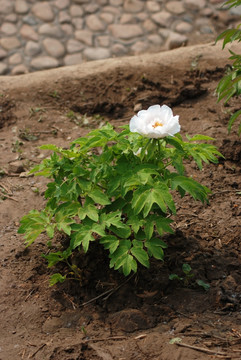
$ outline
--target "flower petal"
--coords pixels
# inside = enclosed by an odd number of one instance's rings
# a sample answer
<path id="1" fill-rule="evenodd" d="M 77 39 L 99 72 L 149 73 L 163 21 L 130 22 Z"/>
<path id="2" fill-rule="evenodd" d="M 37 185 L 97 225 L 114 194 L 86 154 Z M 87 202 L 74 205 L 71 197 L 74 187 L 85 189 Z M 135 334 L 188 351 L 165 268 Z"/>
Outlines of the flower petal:
<path id="1" fill-rule="evenodd" d="M 138 126 L 138 122 L 139 120 L 137 116 L 136 115 L 132 117 L 130 121 L 129 128 L 130 126 L 130 131 L 133 132 L 139 132 L 138 129 L 139 129 Z"/>
<path id="2" fill-rule="evenodd" d="M 133 116 L 130 121 L 130 132 L 137 132 L 143 136 L 150 138 L 162 138 L 169 135 L 172 136 L 180 131 L 179 116 L 173 116 L 172 109 L 165 105 L 159 106 L 161 105 L 152 105 L 146 110 L 142 110 L 137 113 L 137 115 Z"/>

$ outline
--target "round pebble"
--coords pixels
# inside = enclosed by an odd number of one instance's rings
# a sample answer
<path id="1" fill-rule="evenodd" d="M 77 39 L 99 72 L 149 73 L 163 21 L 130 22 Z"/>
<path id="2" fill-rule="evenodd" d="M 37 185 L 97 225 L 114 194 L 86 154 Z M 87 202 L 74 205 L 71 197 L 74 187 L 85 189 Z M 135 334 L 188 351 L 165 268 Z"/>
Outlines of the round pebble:
<path id="1" fill-rule="evenodd" d="M 223 31 L 228 27 L 236 26 L 241 14 L 241 5 L 226 11 L 221 8 L 223 0 L 101 0 L 0 0 L 0 75 L 16 75 L 34 71 L 54 68 L 59 66 L 80 64 L 84 61 L 96 60 L 127 55 L 161 51 L 187 45 L 190 37 L 194 34 L 200 36 L 200 40 L 212 35 L 213 41 L 220 32 L 220 24 L 223 24 Z"/>

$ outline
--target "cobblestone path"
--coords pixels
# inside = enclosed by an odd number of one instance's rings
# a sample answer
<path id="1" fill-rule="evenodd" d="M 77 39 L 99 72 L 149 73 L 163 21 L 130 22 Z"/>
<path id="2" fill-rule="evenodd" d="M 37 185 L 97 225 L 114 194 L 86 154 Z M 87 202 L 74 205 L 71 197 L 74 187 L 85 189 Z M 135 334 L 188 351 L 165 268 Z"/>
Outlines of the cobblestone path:
<path id="1" fill-rule="evenodd" d="M 62 66 L 77 64 L 87 61 L 115 57 L 167 50 L 190 44 L 213 41 L 219 33 L 229 26 L 234 26 L 240 22 L 241 11 L 240 7 L 228 11 L 221 7 L 223 1 L 217 0 L 51 0 L 47 1 L 27 0 L 0 0 L 0 75 L 9 74 L 14 75 Z"/>

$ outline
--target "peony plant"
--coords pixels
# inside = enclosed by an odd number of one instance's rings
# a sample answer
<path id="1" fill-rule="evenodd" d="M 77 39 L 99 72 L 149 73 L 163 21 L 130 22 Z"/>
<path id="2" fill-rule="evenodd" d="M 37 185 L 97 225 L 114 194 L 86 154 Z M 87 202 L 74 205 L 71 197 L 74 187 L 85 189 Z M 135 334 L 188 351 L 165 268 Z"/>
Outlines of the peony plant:
<path id="1" fill-rule="evenodd" d="M 164 233 L 173 233 L 172 225 L 172 216 L 176 214 L 176 208 L 172 193 L 176 191 L 183 197 L 187 193 L 204 203 L 208 201 L 209 189 L 186 175 L 184 161 L 193 159 L 201 170 L 204 162 L 218 163 L 217 157 L 221 156 L 216 147 L 206 142 L 214 139 L 202 135 L 186 136 L 187 141 L 183 140 L 180 134 L 179 116 L 173 116 L 172 109 L 165 105 L 154 105 L 132 117 L 129 125 L 123 126 L 117 132 L 109 123 L 101 128 L 92 131 L 86 136 L 73 141 L 67 150 L 53 145 L 45 145 L 40 148 L 50 150 L 54 153 L 30 172 L 50 178 L 45 195 L 47 202 L 43 211 L 33 210 L 23 217 L 18 232 L 24 235 L 27 246 L 34 242 L 41 233 L 46 234 L 46 243 L 55 237 L 55 245 L 43 256 L 48 262 L 48 266 L 53 266 L 62 261 L 68 265 L 64 274 L 56 273 L 51 278 L 51 285 L 68 278 L 70 273 L 78 273 L 74 259 L 76 252 L 86 251 L 98 241 L 108 253 L 110 260 L 110 268 L 121 271 L 127 276 L 132 271 L 137 272 L 138 265 L 149 267 L 150 257 L 164 260 L 164 250 L 167 246 L 162 237 Z M 58 240 L 56 234 L 60 232 L 67 236 L 67 245 L 63 246 Z"/>

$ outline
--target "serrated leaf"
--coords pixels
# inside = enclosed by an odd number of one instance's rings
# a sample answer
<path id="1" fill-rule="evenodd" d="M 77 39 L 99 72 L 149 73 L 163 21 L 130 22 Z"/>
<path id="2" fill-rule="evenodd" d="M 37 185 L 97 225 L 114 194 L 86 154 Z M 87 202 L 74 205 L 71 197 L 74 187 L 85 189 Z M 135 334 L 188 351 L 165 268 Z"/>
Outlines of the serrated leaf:
<path id="1" fill-rule="evenodd" d="M 103 225 L 96 223 L 92 225 L 91 228 L 92 232 L 97 234 L 101 236 L 105 236 L 106 235 L 105 230 Z"/>
<path id="2" fill-rule="evenodd" d="M 152 235 L 153 235 L 154 227 L 154 221 L 150 219 L 146 219 L 144 226 L 144 231 L 148 240 L 151 239 Z"/>
<path id="3" fill-rule="evenodd" d="M 196 135 L 190 138 L 189 139 L 190 142 L 197 141 L 214 141 L 215 139 L 211 137 L 199 134 L 196 134 Z"/>
<path id="4" fill-rule="evenodd" d="M 170 219 L 159 216 L 155 219 L 156 227 L 157 230 L 160 235 L 163 235 L 164 232 L 167 232 L 173 234 L 174 232 L 172 228 L 170 227 L 170 223 L 172 223 L 172 220 Z M 167 247 L 167 246 L 163 241 L 163 246 L 161 247 Z"/>
<path id="5" fill-rule="evenodd" d="M 168 186 L 164 184 L 159 184 L 154 187 L 152 195 L 153 199 L 160 207 L 163 212 L 165 212 L 167 211 L 166 204 L 172 212 L 173 213 L 175 214 L 176 212 L 175 204 L 169 190 Z"/>
<path id="6" fill-rule="evenodd" d="M 175 168 L 180 175 L 184 175 L 185 172 L 185 168 L 183 164 L 183 160 L 182 156 L 178 155 L 179 154 L 174 154 L 172 159 L 172 163 Z"/>
<path id="7" fill-rule="evenodd" d="M 108 228 L 113 232 L 119 237 L 125 239 L 125 238 L 129 238 L 129 237 L 131 234 L 131 228 L 127 225 L 123 223 L 122 222 L 121 226 L 119 225 L 118 227 L 114 226 L 113 225 Z"/>
<path id="8" fill-rule="evenodd" d="M 61 152 L 62 149 L 53 144 L 44 144 L 46 145 L 41 145 L 39 148 L 43 150 L 49 150 L 59 152 Z"/>
<path id="9" fill-rule="evenodd" d="M 115 269 L 119 269 L 119 267 L 121 267 L 124 261 L 124 258 L 128 253 L 131 247 L 131 241 L 129 240 L 120 240 L 119 246 L 118 247 L 113 253 L 111 256 L 110 266 L 111 268 L 115 266 Z"/>
<path id="10" fill-rule="evenodd" d="M 49 286 L 52 286 L 59 282 L 62 283 L 66 280 L 66 276 L 67 275 L 63 276 L 59 273 L 57 273 L 53 274 L 50 278 L 49 282 Z"/>
<path id="11" fill-rule="evenodd" d="M 72 230 L 70 225 L 75 222 L 73 221 L 75 220 L 71 220 L 68 219 L 61 221 L 57 223 L 57 228 L 59 231 L 63 231 L 65 233 L 70 236 L 71 232 L 71 230 Z"/>
<path id="12" fill-rule="evenodd" d="M 102 191 L 98 189 L 95 189 L 88 193 L 88 196 L 96 203 L 102 205 L 107 205 L 111 203 L 107 195 L 102 192 Z"/>
<path id="13" fill-rule="evenodd" d="M 98 210 L 94 205 L 90 204 L 86 205 L 88 206 L 84 206 L 82 214 L 83 217 L 85 211 L 85 215 L 86 215 L 92 220 L 96 222 L 98 222 L 99 218 L 99 215 Z"/>
<path id="14" fill-rule="evenodd" d="M 137 215 L 138 214 L 139 214 L 145 205 L 145 203 L 149 197 L 150 189 L 145 189 L 147 188 L 140 187 L 139 189 L 134 192 L 132 203 L 132 207 Z"/>
<path id="15" fill-rule="evenodd" d="M 121 181 L 121 180 L 120 176 L 115 176 L 117 177 L 114 177 L 109 180 L 108 187 L 108 195 L 110 195 L 110 196 L 114 194 L 117 188 L 120 187 Z"/>
<path id="16" fill-rule="evenodd" d="M 194 180 L 190 178 L 184 176 L 178 175 L 173 174 L 171 181 L 172 185 L 172 189 L 177 189 L 178 187 L 182 188 L 184 192 L 188 192 L 195 200 L 200 200 L 204 203 L 206 201 L 208 201 L 208 193 L 210 193 L 210 191 L 207 187 L 203 186 Z"/>
<path id="17" fill-rule="evenodd" d="M 145 242 L 145 245 L 148 250 L 148 251 L 150 254 L 152 256 L 157 259 L 162 260 L 164 259 L 164 254 L 163 249 L 162 242 L 160 239 L 156 238 L 153 238 Z"/>
<path id="18" fill-rule="evenodd" d="M 52 225 L 47 225 L 46 228 L 47 235 L 48 235 L 51 240 L 54 236 L 55 226 L 57 225 L 53 224 L 50 224 Z"/>
<path id="19" fill-rule="evenodd" d="M 148 255 L 144 249 L 139 246 L 134 246 L 131 248 L 131 252 L 134 257 L 144 266 L 148 268 L 149 266 L 149 259 Z"/>
<path id="20" fill-rule="evenodd" d="M 121 214 L 121 212 L 119 211 L 114 211 L 116 212 L 111 212 L 106 214 L 106 213 L 101 214 L 100 219 L 100 223 L 104 224 L 105 226 L 109 228 L 112 224 L 113 225 L 118 228 L 123 226 L 123 224 L 120 218 Z"/>
<path id="21" fill-rule="evenodd" d="M 128 221 L 127 220 L 127 225 L 130 225 L 132 229 L 135 232 L 133 233 L 137 233 L 139 230 L 141 226 L 142 228 L 143 223 L 143 219 L 139 219 L 136 215 L 136 217 L 130 217 Z"/>
<path id="22" fill-rule="evenodd" d="M 178 150 L 180 151 L 178 152 L 182 152 L 180 153 L 184 152 L 184 150 L 181 144 L 178 140 L 177 138 L 173 137 L 166 137 L 165 139 L 168 144 L 172 145 Z"/>
<path id="23" fill-rule="evenodd" d="M 102 244 L 106 250 L 109 250 L 110 254 L 113 254 L 119 245 L 120 241 L 120 240 L 117 239 L 116 236 L 112 235 L 106 235 L 108 236 L 103 236 L 100 241 L 100 244 Z"/>
<path id="24" fill-rule="evenodd" d="M 25 234 L 24 239 L 25 237 L 25 243 L 28 246 L 34 242 L 41 233 L 45 231 L 47 226 L 49 225 L 50 221 L 49 217 L 42 211 L 43 212 L 40 212 L 36 210 L 32 210 L 20 220 L 20 226 L 18 229 L 18 233 L 21 234 Z"/>
<path id="25" fill-rule="evenodd" d="M 57 208 L 55 212 L 56 212 L 56 219 L 58 219 L 57 221 L 62 218 L 69 216 L 74 216 L 78 214 L 78 211 L 81 205 L 79 203 L 70 201 L 66 201 L 68 202 L 61 203 Z"/>
<path id="26" fill-rule="evenodd" d="M 48 261 L 48 267 L 51 267 L 55 265 L 59 262 L 64 260 L 64 258 L 62 254 L 62 252 L 58 251 L 60 252 L 52 253 L 51 253 L 47 255 L 42 255 L 42 257 Z"/>
<path id="27" fill-rule="evenodd" d="M 84 251 L 87 252 L 88 250 L 90 241 L 94 241 L 95 239 L 92 234 L 92 229 L 87 226 L 83 226 L 80 230 L 71 235 L 71 243 L 72 249 L 74 249 L 79 246 L 82 245 Z"/>
<path id="28" fill-rule="evenodd" d="M 27 247 L 31 245 L 38 237 L 43 231 L 41 230 L 34 230 L 27 232 L 24 237 L 25 238 L 25 242 L 23 243 L 25 243 Z"/>
<path id="29" fill-rule="evenodd" d="M 135 260 L 132 255 L 128 254 L 127 255 L 124 259 L 123 263 L 122 264 L 123 274 L 126 276 L 128 276 L 132 270 L 135 272 L 137 271 L 137 264 Z"/>
<path id="30" fill-rule="evenodd" d="M 241 110 L 239 110 L 235 112 L 230 118 L 228 125 L 228 132 L 230 133 L 232 126 L 235 121 L 241 114 Z"/>
<path id="31" fill-rule="evenodd" d="M 168 186 L 165 184 L 158 183 L 153 185 L 155 187 L 141 187 L 135 191 L 133 197 L 132 206 L 136 214 L 140 213 L 143 208 L 144 208 L 143 212 L 143 216 L 146 217 L 151 210 L 153 204 L 156 203 L 161 209 L 165 214 L 167 211 L 167 205 L 174 214 L 176 212 L 175 205 L 169 190 Z"/>

